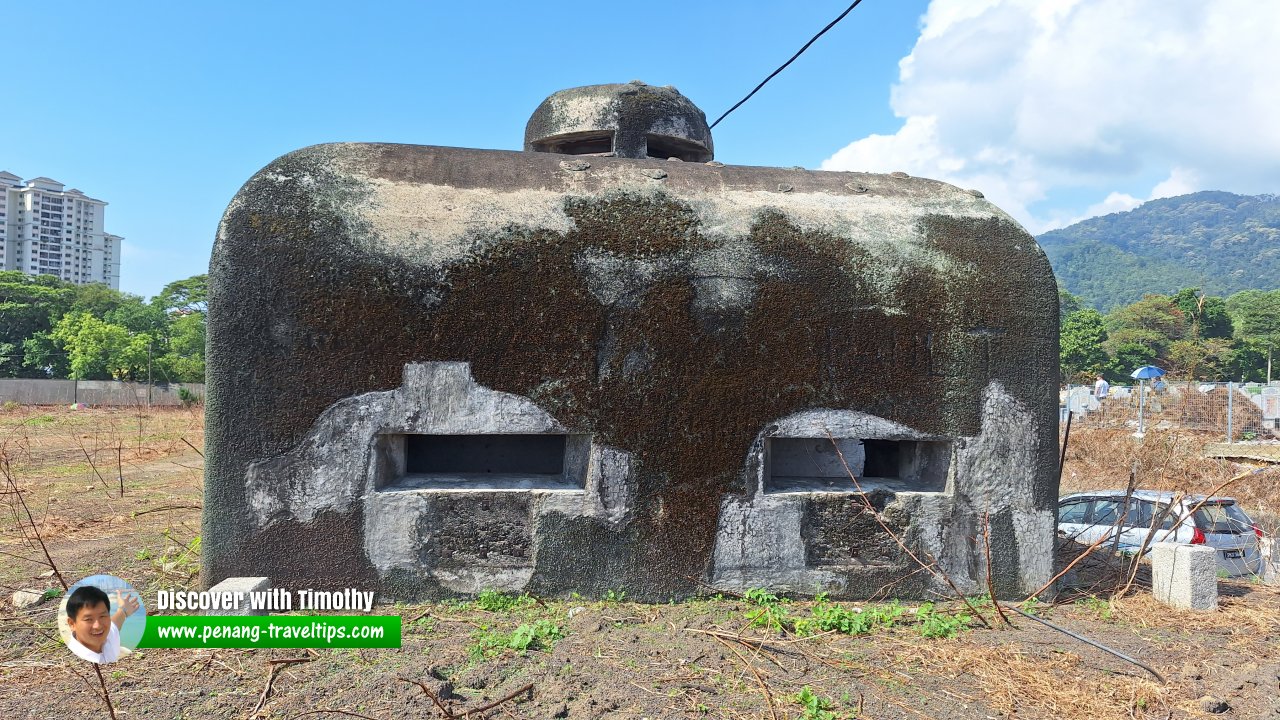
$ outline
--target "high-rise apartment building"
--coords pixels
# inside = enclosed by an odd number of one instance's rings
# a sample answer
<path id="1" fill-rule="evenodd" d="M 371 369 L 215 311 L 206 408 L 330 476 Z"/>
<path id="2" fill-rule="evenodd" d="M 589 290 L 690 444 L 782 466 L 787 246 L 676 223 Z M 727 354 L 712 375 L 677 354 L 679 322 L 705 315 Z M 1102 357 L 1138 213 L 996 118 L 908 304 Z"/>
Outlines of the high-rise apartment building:
<path id="1" fill-rule="evenodd" d="M 89 197 L 79 190 L 65 189 L 63 184 L 45 177 L 24 181 L 12 173 L 0 171 L 0 269 L 50 275 L 75 284 L 101 283 L 119 289 L 121 237 L 104 232 L 104 218 L 106 202 Z"/>

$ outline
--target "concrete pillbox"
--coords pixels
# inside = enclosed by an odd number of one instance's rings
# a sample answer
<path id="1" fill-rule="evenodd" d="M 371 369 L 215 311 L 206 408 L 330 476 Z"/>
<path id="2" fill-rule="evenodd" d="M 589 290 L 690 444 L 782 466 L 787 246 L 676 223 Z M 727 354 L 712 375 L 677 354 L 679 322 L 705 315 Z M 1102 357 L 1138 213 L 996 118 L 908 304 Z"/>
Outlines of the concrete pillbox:
<path id="1" fill-rule="evenodd" d="M 207 447 L 202 558 L 205 583 L 231 576 L 269 576 L 279 590 L 352 588 L 399 601 L 473 595 L 488 590 L 556 596 L 625 590 L 630 598 L 663 602 L 712 589 L 740 593 L 752 588 L 838 597 L 930 597 L 951 592 L 911 559 L 929 556 L 965 594 L 994 590 L 1000 597 L 1023 597 L 1051 579 L 1058 493 L 1059 294 L 1048 259 L 1025 228 L 975 192 L 903 173 L 833 172 L 720 164 L 704 114 L 675 89 L 636 82 L 568 89 L 551 95 L 527 122 L 523 152 L 379 143 L 339 143 L 305 148 L 281 157 L 253 176 L 230 203 L 218 231 L 209 273 Z M 973 542 L 989 518 L 991 559 Z"/>

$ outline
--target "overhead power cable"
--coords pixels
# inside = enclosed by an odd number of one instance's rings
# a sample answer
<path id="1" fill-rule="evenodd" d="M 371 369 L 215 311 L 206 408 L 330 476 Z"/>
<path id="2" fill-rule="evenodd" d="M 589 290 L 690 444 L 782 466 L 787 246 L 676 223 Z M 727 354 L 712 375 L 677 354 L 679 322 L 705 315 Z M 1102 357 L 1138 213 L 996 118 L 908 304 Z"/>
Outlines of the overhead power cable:
<path id="1" fill-rule="evenodd" d="M 782 65 L 775 70 L 744 97 L 708 126 L 712 129 L 722 120 L 748 100 L 774 77 L 791 64 L 823 35 L 838 23 L 863 1 L 856 0 L 852 4 L 814 36 L 798 51 Z"/>

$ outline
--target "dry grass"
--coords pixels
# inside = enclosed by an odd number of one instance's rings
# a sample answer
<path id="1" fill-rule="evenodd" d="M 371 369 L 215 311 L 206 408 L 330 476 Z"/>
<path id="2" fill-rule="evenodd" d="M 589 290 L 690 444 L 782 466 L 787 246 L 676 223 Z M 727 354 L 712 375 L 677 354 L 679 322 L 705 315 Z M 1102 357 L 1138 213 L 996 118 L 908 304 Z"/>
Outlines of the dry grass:
<path id="1" fill-rule="evenodd" d="M 163 558 L 192 542 L 199 533 L 199 508 L 202 492 L 202 459 L 191 446 L 203 446 L 203 414 L 201 408 L 97 408 L 77 410 L 60 407 L 22 407 L 0 411 L 0 457 L 32 516 L 29 521 L 11 491 L 0 500 L 0 590 L 11 591 L 20 588 L 49 589 L 53 580 L 38 576 L 45 563 L 31 541 L 35 532 L 50 545 L 60 566 L 75 578 L 103 570 L 125 571 L 130 562 L 152 564 L 146 557 Z M 172 507 L 188 508 L 182 511 L 161 510 Z"/>
<path id="2" fill-rule="evenodd" d="M 1156 629 L 1175 629 L 1181 632 L 1202 633 L 1216 633 L 1237 637 L 1243 643 L 1266 643 L 1268 636 L 1280 635 L 1280 587 L 1245 582 L 1237 583 L 1223 582 L 1218 612 L 1205 612 L 1176 609 L 1158 602 L 1148 593 L 1137 593 L 1112 601 L 1113 617 L 1134 627 Z M 1241 596 L 1247 592 L 1247 598 Z"/>
<path id="3" fill-rule="evenodd" d="M 986 700 L 992 708 L 1008 715 L 1053 717 L 1063 720 L 1129 720 L 1145 712 L 1169 706 L 1171 691 L 1150 679 L 1119 675 L 1106 675 L 1088 666 L 1081 656 L 1071 651 L 1055 652 L 1047 656 L 1042 652 L 1030 651 L 1016 643 L 993 646 L 966 638 L 950 643 L 915 643 L 905 646 L 901 658 L 934 672 L 959 680 L 967 676 L 974 679 L 986 694 Z"/>
<path id="4" fill-rule="evenodd" d="M 1128 429 L 1073 427 L 1061 484 L 1061 493 L 1127 487 L 1130 471 L 1135 472 L 1138 488 L 1186 493 L 1209 493 L 1237 475 L 1252 470 L 1259 471 L 1228 484 L 1219 494 L 1235 497 L 1252 517 L 1273 535 L 1280 531 L 1280 467 L 1244 464 L 1223 459 L 1203 457 L 1203 448 L 1207 443 L 1222 442 L 1221 434 L 1191 430 L 1151 430 L 1139 441 Z"/>

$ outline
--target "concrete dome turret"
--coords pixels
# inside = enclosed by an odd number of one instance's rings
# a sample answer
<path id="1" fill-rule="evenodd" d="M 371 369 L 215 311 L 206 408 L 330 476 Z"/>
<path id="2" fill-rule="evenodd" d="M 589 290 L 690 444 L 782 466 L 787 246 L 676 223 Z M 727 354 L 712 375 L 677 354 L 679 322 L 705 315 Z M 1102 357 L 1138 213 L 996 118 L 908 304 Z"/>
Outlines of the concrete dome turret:
<path id="1" fill-rule="evenodd" d="M 714 155 L 712 137 L 704 112 L 672 86 L 658 87 L 635 81 L 625 84 L 606 84 L 577 87 L 556 92 L 541 103 L 527 123 L 523 150 L 528 151 L 581 155 L 603 155 L 611 153 L 623 158 L 677 158 L 684 161 L 703 162 L 712 160 Z"/>

